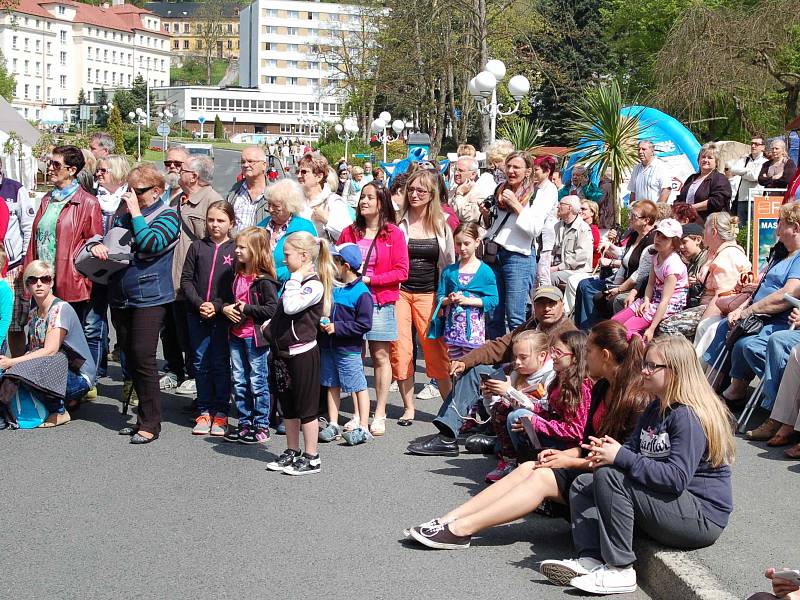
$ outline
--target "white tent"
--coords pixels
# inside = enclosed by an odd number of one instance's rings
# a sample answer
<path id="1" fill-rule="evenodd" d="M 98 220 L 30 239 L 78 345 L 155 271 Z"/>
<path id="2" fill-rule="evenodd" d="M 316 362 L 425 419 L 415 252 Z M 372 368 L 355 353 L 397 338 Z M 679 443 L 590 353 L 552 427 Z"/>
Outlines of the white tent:
<path id="1" fill-rule="evenodd" d="M 33 155 L 32 150 L 40 138 L 40 132 L 36 129 L 11 106 L 4 98 L 0 97 L 0 161 L 2 165 L 2 172 L 10 178 L 20 181 L 31 191 L 35 186 L 35 175 L 38 168 L 38 161 Z M 17 149 L 13 154 L 9 154 L 3 149 L 11 133 L 15 133 L 21 142 L 21 149 Z"/>

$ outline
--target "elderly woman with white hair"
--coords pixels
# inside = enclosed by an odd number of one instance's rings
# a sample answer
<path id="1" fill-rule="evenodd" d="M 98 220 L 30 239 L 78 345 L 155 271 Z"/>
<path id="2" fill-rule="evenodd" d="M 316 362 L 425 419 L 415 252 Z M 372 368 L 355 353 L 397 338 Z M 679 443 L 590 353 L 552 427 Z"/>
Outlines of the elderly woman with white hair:
<path id="1" fill-rule="evenodd" d="M 270 243 L 275 263 L 277 278 L 282 284 L 289 279 L 290 273 L 284 262 L 284 243 L 287 235 L 300 231 L 309 232 L 312 236 L 317 236 L 317 230 L 315 225 L 312 221 L 300 216 L 305 206 L 305 196 L 302 187 L 295 180 L 284 179 L 269 187 L 267 191 L 267 208 L 270 215 L 258 225 L 265 228 L 270 235 Z"/>
<path id="2" fill-rule="evenodd" d="M 783 189 L 787 188 L 792 179 L 797 167 L 793 160 L 788 155 L 785 142 L 781 138 L 776 138 L 769 141 L 766 154 L 769 160 L 763 164 L 758 179 L 758 184 L 766 188 L 776 188 Z"/>
<path id="3" fill-rule="evenodd" d="M 711 214 L 722 211 L 729 211 L 732 193 L 730 185 L 726 176 L 718 170 L 719 158 L 719 150 L 715 143 L 707 143 L 702 146 L 698 156 L 699 171 L 689 176 L 684 183 L 675 203 L 684 202 L 694 207 L 703 222 Z"/>
<path id="4" fill-rule="evenodd" d="M 330 168 L 327 159 L 321 155 L 308 154 L 300 158 L 297 170 L 297 179 L 303 190 L 305 197 L 305 206 L 301 213 L 302 217 L 312 221 L 316 228 L 316 235 L 327 239 L 332 242 L 336 242 L 341 234 L 353 221 L 354 213 L 341 196 L 333 192 L 328 182 Z"/>

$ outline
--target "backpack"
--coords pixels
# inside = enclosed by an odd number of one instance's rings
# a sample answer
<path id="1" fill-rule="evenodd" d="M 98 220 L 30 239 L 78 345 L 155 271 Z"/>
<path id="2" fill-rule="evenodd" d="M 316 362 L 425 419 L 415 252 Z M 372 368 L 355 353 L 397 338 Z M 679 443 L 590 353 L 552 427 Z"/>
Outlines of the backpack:
<path id="1" fill-rule="evenodd" d="M 19 385 L 16 393 L 11 399 L 10 409 L 16 420 L 20 429 L 32 429 L 36 428 L 44 422 L 48 415 L 48 410 L 44 405 L 33 393 L 26 385 Z"/>
<path id="2" fill-rule="evenodd" d="M 135 258 L 144 259 L 155 258 L 171 251 L 178 242 L 178 238 L 166 248 L 158 253 L 145 255 L 133 252 L 134 235 L 130 229 L 120 226 L 111 227 L 101 239 L 97 236 L 88 241 L 78 253 L 75 259 L 75 266 L 77 271 L 95 283 L 107 285 L 113 275 L 127 268 Z M 108 248 L 108 260 L 97 259 L 91 252 L 91 248 L 97 243 L 101 243 Z M 163 202 L 158 209 L 144 217 L 148 225 L 166 210 L 171 207 Z"/>

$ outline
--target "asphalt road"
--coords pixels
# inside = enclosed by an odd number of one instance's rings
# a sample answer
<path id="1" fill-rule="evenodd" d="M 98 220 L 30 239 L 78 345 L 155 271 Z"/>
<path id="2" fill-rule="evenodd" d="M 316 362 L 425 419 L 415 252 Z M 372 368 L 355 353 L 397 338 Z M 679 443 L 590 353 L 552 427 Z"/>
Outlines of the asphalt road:
<path id="1" fill-rule="evenodd" d="M 484 488 L 483 475 L 494 466 L 489 459 L 469 454 L 450 459 L 404 455 L 407 442 L 432 430 L 430 422 L 441 401 L 420 401 L 417 413 L 422 422 L 403 429 L 390 420 L 385 437 L 355 448 L 336 443 L 321 446 L 322 473 L 306 477 L 291 477 L 266 471 L 265 464 L 284 449 L 284 438 L 274 435 L 267 446 L 243 446 L 191 435 L 186 398 L 164 394 L 164 431 L 153 445 L 133 446 L 115 432 L 122 422 L 118 408 L 122 385 L 105 378 L 100 385 L 101 398 L 83 408 L 71 424 L 51 430 L 0 432 L 0 444 L 7 461 L 0 487 L 0 505 L 4 506 L 0 536 L 3 598 L 169 598 L 301 598 L 552 599 L 570 597 L 576 594 L 551 585 L 535 571 L 539 560 L 573 554 L 567 522 L 534 516 L 476 537 L 470 550 L 452 552 L 425 550 L 403 541 L 402 529 L 429 519 Z M 390 418 L 400 417 L 399 396 L 392 394 Z M 642 591 L 625 598 L 646 599 Z"/>
<path id="2" fill-rule="evenodd" d="M 237 177 L 241 171 L 240 166 L 240 151 L 215 148 L 215 173 L 212 187 L 225 198 L 226 198 Z M 276 167 L 280 169 L 280 163 L 276 162 Z"/>

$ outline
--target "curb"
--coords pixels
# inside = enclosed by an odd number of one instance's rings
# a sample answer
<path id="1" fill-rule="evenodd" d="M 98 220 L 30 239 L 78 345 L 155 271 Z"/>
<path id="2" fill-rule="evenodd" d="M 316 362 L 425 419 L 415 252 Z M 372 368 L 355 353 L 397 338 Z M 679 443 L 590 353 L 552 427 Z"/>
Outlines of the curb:
<path id="1" fill-rule="evenodd" d="M 738 596 L 732 595 L 710 570 L 691 559 L 687 553 L 666 548 L 650 540 L 640 539 L 635 544 L 635 552 L 637 556 L 637 571 L 642 585 L 653 598 L 667 600 L 741 600 Z"/>

